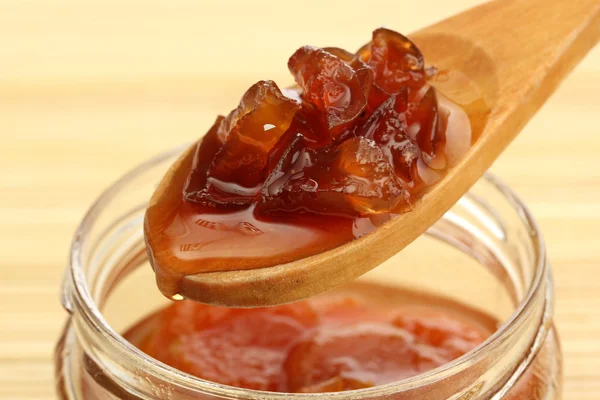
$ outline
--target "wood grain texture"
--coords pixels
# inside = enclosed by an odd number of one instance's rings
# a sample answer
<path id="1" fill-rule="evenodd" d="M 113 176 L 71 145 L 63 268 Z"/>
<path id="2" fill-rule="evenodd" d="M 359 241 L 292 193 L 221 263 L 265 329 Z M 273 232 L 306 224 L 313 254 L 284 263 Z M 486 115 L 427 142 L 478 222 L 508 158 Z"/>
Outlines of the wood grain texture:
<path id="1" fill-rule="evenodd" d="M 411 5 L 409 13 L 399 1 L 373 2 L 368 13 L 354 2 L 305 0 L 300 8 L 288 2 L 246 1 L 203 2 L 184 0 L 178 2 L 127 0 L 49 2 L 34 0 L 0 2 L 0 308 L 0 399 L 54 399 L 51 354 L 65 315 L 58 302 L 58 286 L 66 263 L 70 237 L 84 211 L 101 190 L 126 170 L 158 152 L 193 139 L 210 126 L 216 113 L 231 110 L 248 84 L 269 77 L 284 85 L 292 82 L 284 65 L 292 50 L 304 44 L 337 45 L 351 49 L 359 46 L 376 26 L 384 25 L 408 33 L 479 3 L 475 0 L 423 0 Z M 556 318 L 565 356 L 564 399 L 589 400 L 600 398 L 600 234 L 600 136 L 600 49 L 595 49 L 576 70 L 491 168 L 524 198 L 542 227 L 554 267 L 557 293 Z M 290 22 L 289 16 L 305 22 L 316 6 L 321 13 L 309 23 Z M 249 15 L 260 16 L 262 23 L 246 20 Z M 376 13 L 379 7 L 390 11 Z"/>

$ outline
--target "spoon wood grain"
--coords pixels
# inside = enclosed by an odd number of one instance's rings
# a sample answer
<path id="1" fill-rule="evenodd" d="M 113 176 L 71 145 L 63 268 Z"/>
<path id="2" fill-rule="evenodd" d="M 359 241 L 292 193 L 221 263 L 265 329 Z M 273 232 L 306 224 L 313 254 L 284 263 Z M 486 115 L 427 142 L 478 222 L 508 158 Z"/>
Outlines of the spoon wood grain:
<path id="1" fill-rule="evenodd" d="M 569 72 L 597 42 L 600 36 L 600 2 L 596 0 L 497 0 L 472 9 L 414 33 L 411 37 L 422 51 L 426 61 L 442 70 L 459 71 L 475 82 L 489 111 L 479 137 L 462 161 L 414 205 L 414 209 L 390 221 L 366 236 L 325 252 L 289 263 L 261 269 L 202 273 L 183 278 L 179 287 L 182 296 L 205 303 L 241 307 L 249 307 L 281 304 L 309 297 L 348 282 L 374 268 L 401 250 L 423 233 L 454 205 L 483 174 L 552 93 Z M 193 148 L 182 155 L 162 181 L 150 204 L 160 201 L 163 196 L 175 195 L 169 191 L 176 169 L 189 167 Z M 462 90 L 459 86 L 443 89 L 458 92 Z"/>

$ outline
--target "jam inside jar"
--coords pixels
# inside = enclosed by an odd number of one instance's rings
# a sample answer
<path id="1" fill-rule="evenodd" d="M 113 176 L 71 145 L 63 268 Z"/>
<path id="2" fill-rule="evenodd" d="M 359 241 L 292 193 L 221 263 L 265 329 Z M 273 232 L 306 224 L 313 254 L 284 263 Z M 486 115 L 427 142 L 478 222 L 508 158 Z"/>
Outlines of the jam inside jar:
<path id="1" fill-rule="evenodd" d="M 277 392 L 248 389 L 215 383 L 178 370 L 145 354 L 123 337 L 126 331 L 144 318 L 172 303 L 159 293 L 146 256 L 142 228 L 144 209 L 156 183 L 180 153 L 180 148 L 143 164 L 108 189 L 90 210 L 77 231 L 64 284 L 62 301 L 70 316 L 56 350 L 56 384 L 60 399 L 316 399 L 422 399 L 518 399 L 556 399 L 560 397 L 561 369 L 560 349 L 552 321 L 553 286 L 542 237 L 527 209 L 511 191 L 490 175 L 481 180 L 428 232 L 404 250 L 351 285 L 338 290 L 357 294 L 357 287 L 377 288 L 369 298 L 385 295 L 387 303 L 414 310 L 418 307 L 433 308 L 461 320 L 479 321 L 487 332 L 483 341 L 453 360 L 412 376 L 365 388 L 354 382 L 327 381 L 333 390 L 346 389 L 352 390 L 318 394 Z M 326 391 L 309 387 L 312 381 L 300 381 L 307 391 Z M 308 370 L 317 369 L 304 358 L 294 365 L 308 365 Z M 405 312 L 402 324 L 411 324 L 409 312 Z M 350 320 L 359 321 L 361 317 L 350 310 Z M 369 351 L 376 353 L 386 349 L 373 345 Z M 383 287 L 395 294 L 395 299 L 385 294 Z M 356 335 L 351 326 L 346 333 Z M 312 345 L 313 355 L 320 349 Z M 338 310 L 333 315 L 347 315 Z"/>

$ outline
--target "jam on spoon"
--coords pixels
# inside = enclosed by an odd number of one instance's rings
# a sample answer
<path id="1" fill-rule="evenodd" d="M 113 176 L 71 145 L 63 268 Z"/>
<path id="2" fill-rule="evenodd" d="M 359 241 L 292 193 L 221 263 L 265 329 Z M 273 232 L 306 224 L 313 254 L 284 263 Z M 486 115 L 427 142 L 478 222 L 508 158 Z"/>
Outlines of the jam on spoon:
<path id="1" fill-rule="evenodd" d="M 299 86 L 282 91 L 273 81 L 260 81 L 248 89 L 237 107 L 224 117 L 218 117 L 212 127 L 191 152 L 185 154 L 169 184 L 167 195 L 152 203 L 146 214 L 145 233 L 151 262 L 156 272 L 159 289 L 169 298 L 180 297 L 180 280 L 185 276 L 208 272 L 257 269 L 286 263 L 326 251 L 369 233 L 396 215 L 410 211 L 413 204 L 463 156 L 472 141 L 469 121 L 464 111 L 426 82 L 436 71 L 426 67 L 421 52 L 409 39 L 391 30 L 381 28 L 374 31 L 372 41 L 355 53 L 336 48 L 301 47 L 291 57 L 287 65 Z"/>

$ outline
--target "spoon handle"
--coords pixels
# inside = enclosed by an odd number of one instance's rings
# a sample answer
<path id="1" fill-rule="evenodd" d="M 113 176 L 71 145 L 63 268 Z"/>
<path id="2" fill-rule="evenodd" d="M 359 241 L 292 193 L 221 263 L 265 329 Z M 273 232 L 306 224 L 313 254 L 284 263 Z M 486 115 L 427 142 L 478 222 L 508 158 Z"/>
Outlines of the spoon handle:
<path id="1" fill-rule="evenodd" d="M 600 0 L 496 0 L 464 12 L 419 31 L 413 37 L 418 46 L 423 49 L 425 60 L 434 65 L 441 65 L 445 69 L 461 71 L 475 81 L 489 110 L 483 130 L 466 157 L 452 170 L 438 189 L 437 193 L 453 202 L 472 185 L 490 166 L 550 96 L 565 77 L 600 39 Z M 440 212 L 448 208 L 450 201 L 441 207 Z"/>
<path id="2" fill-rule="evenodd" d="M 495 146 L 505 147 L 542 105 L 571 70 L 600 39 L 600 0 L 496 0 L 444 20 L 417 33 L 417 37 L 423 34 L 455 35 L 462 40 L 470 42 L 477 50 L 485 53 L 486 60 L 464 54 L 449 46 L 447 42 L 435 48 L 427 43 L 425 59 L 443 58 L 445 66 L 452 68 L 479 70 L 478 73 L 496 77 L 482 82 L 488 86 L 482 88 L 488 100 L 491 112 L 488 119 L 493 123 L 485 131 L 502 133 Z M 483 136 L 479 146 L 489 146 Z M 464 65 L 470 61 L 475 65 Z"/>

